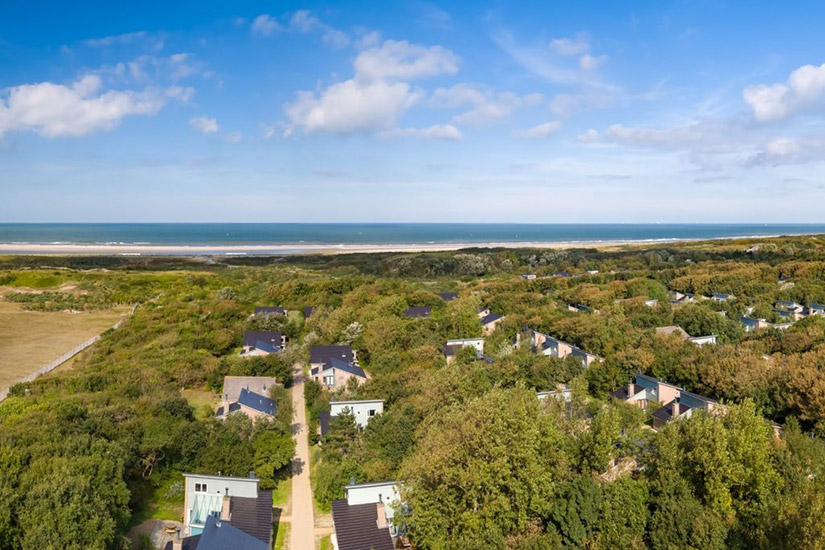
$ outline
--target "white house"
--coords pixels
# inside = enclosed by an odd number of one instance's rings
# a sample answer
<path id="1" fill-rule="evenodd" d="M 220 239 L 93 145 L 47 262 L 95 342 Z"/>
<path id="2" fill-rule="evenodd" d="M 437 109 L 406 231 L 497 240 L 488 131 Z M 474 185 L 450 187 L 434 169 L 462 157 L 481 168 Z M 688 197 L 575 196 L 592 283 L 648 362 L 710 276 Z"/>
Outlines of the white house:
<path id="1" fill-rule="evenodd" d="M 383 413 L 384 407 L 384 400 L 354 400 L 352 401 L 330 401 L 330 416 L 335 417 L 347 410 L 353 414 L 356 424 L 365 429 L 370 419 L 375 416 Z"/>
<path id="2" fill-rule="evenodd" d="M 483 338 L 476 338 L 474 339 L 455 339 L 447 341 L 444 348 L 445 357 L 448 364 L 455 360 L 455 356 L 464 348 L 470 347 L 475 349 L 476 353 L 479 358 L 483 357 L 484 346 L 484 342 Z"/>
<path id="3" fill-rule="evenodd" d="M 194 474 L 185 473 L 184 528 L 184 537 L 202 534 L 209 518 L 219 518 L 237 525 L 243 530 L 270 543 L 271 531 L 271 518 L 272 496 L 271 491 L 259 491 L 259 481 L 252 472 L 249 477 L 234 477 Z M 257 522 L 258 511 L 265 512 L 269 509 L 269 521 Z M 251 519 L 260 524 L 253 530 L 248 524 Z"/>

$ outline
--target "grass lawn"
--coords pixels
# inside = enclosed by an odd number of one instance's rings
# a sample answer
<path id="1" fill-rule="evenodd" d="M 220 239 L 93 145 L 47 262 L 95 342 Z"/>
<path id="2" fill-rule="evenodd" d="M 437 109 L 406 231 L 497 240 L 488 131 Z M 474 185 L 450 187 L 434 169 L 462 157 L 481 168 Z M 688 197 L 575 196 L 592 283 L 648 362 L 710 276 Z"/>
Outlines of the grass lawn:
<path id="1" fill-rule="evenodd" d="M 274 550 L 283 550 L 287 549 L 286 542 L 288 539 L 288 535 L 291 527 L 289 523 L 280 523 L 277 527 L 277 533 L 276 538 L 274 544 Z"/>
<path id="2" fill-rule="evenodd" d="M 185 389 L 181 391 L 181 395 L 195 410 L 196 416 L 199 418 L 212 416 L 220 403 L 220 398 L 210 391 L 205 390 Z"/>
<path id="3" fill-rule="evenodd" d="M 0 388 L 8 387 L 20 378 L 34 371 L 80 344 L 89 338 L 110 328 L 117 320 L 128 312 L 128 307 L 115 310 L 78 313 L 48 312 L 33 312 L 23 310 L 20 304 L 0 301 Z"/>
<path id="4" fill-rule="evenodd" d="M 178 475 L 173 475 L 159 484 L 148 496 L 144 504 L 134 512 L 130 522 L 131 526 L 138 525 L 148 519 L 156 519 L 176 521 L 181 521 L 183 516 L 184 496 L 183 477 Z"/>
<path id="5" fill-rule="evenodd" d="M 332 550 L 333 546 L 331 541 L 331 537 L 328 535 L 320 539 L 320 543 L 319 548 L 321 550 Z"/>
<path id="6" fill-rule="evenodd" d="M 273 507 L 285 509 L 291 496 L 292 484 L 292 477 L 291 476 L 280 481 L 273 492 Z"/>

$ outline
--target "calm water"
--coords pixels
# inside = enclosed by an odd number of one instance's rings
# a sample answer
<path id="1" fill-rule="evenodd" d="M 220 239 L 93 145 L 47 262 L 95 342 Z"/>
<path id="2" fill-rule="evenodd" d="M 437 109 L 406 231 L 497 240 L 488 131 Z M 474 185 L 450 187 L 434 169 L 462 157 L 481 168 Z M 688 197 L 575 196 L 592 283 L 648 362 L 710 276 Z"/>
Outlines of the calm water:
<path id="1" fill-rule="evenodd" d="M 440 243 L 529 242 L 596 242 L 624 240 L 641 241 L 703 239 L 730 237 L 825 233 L 825 224 L 458 224 L 444 223 L 422 224 L 415 223 L 357 224 L 318 224 L 272 223 L 250 224 L 194 223 L 190 224 L 0 224 L 0 243 L 138 244 L 159 245 L 198 245 L 233 246 L 279 244 L 295 244 L 297 249 L 303 244 L 417 244 Z"/>

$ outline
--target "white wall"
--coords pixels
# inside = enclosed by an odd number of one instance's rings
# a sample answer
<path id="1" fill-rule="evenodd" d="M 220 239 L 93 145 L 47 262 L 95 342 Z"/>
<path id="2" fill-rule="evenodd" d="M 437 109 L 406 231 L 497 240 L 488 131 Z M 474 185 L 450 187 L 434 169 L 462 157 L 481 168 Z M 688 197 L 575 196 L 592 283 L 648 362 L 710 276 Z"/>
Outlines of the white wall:
<path id="1" fill-rule="evenodd" d="M 384 482 L 350 486 L 346 487 L 347 500 L 349 505 L 365 504 L 382 502 L 385 504 L 385 508 L 387 519 L 391 521 L 394 514 L 392 504 L 400 500 L 400 496 L 398 486 L 395 482 Z"/>
<path id="2" fill-rule="evenodd" d="M 355 418 L 356 423 L 363 428 L 366 427 L 370 417 L 369 412 L 374 409 L 376 415 L 383 413 L 384 404 L 384 400 L 364 400 L 360 401 L 352 401 L 330 402 L 330 416 L 334 417 L 339 415 L 346 409 L 350 409 Z"/>
<path id="3" fill-rule="evenodd" d="M 465 347 L 472 347 L 476 349 L 479 354 L 483 354 L 484 348 L 484 340 L 481 338 L 477 339 L 460 339 L 448 340 L 446 343 L 447 346 L 457 345 L 461 345 Z"/>

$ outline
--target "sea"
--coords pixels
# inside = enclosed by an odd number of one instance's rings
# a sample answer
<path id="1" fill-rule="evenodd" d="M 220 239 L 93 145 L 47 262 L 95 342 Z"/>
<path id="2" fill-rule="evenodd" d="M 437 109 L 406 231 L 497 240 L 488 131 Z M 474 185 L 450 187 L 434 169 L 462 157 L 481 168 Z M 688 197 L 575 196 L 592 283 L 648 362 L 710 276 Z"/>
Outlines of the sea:
<path id="1" fill-rule="evenodd" d="M 244 254 L 243 246 L 255 246 L 257 253 L 262 253 L 261 246 L 278 245 L 277 253 L 303 252 L 321 245 L 331 247 L 353 245 L 433 245 L 463 243 L 470 245 L 488 243 L 549 243 L 596 244 L 620 241 L 646 242 L 717 239 L 735 237 L 760 237 L 784 235 L 825 234 L 825 224 L 679 224 L 667 223 L 645 224 L 607 224 L 437 223 L 38 223 L 32 224 L 2 223 L 0 227 L 0 244 L 192 246 L 227 247 L 225 253 Z M 222 253 L 213 249 L 208 253 Z"/>

